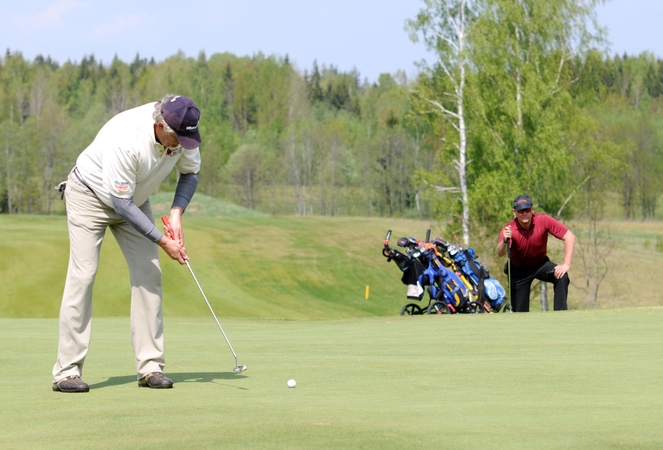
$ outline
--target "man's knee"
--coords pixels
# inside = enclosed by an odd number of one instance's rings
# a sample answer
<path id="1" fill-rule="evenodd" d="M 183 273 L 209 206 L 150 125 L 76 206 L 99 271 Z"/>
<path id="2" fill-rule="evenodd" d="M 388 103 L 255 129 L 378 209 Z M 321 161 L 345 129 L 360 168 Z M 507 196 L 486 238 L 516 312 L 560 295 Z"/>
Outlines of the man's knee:
<path id="1" fill-rule="evenodd" d="M 562 278 L 555 279 L 554 283 L 553 283 L 555 287 L 560 286 L 566 288 L 568 287 L 570 283 L 570 279 L 568 275 L 568 272 L 561 277 Z"/>

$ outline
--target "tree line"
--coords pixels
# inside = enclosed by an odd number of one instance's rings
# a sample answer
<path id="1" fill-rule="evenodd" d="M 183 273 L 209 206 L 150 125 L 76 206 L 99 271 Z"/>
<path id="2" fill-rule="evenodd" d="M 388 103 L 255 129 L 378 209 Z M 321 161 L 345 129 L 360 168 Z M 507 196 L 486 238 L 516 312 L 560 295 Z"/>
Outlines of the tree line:
<path id="1" fill-rule="evenodd" d="M 190 96 L 200 106 L 203 162 L 199 190 L 205 194 L 273 214 L 382 216 L 439 219 L 449 224 L 449 233 L 460 233 L 466 239 L 491 235 L 509 216 L 511 199 L 522 192 L 533 196 L 538 210 L 565 217 L 603 214 L 607 199 L 614 199 L 624 219 L 654 219 L 662 185 L 663 144 L 659 111 L 663 102 L 663 61 L 651 54 L 609 56 L 600 46 L 600 35 L 592 35 L 575 20 L 591 17 L 593 1 L 555 0 L 550 2 L 493 0 L 431 0 L 409 24 L 412 37 L 438 53 L 438 61 L 409 80 L 403 73 L 383 74 L 374 82 L 363 80 L 357 71 L 343 72 L 332 66 L 314 66 L 301 71 L 285 57 L 259 54 L 246 58 L 227 53 L 189 57 L 180 52 L 161 62 L 138 57 L 128 63 L 116 58 L 107 65 L 89 55 L 76 62 L 59 63 L 41 55 L 29 62 L 19 51 L 7 51 L 0 61 L 0 211 L 10 214 L 49 214 L 61 211 L 53 186 L 66 177 L 78 154 L 91 142 L 101 126 L 117 112 L 158 99 L 170 91 Z M 175 173 L 163 185 L 162 190 L 174 190 Z"/>
<path id="2" fill-rule="evenodd" d="M 195 100 L 202 112 L 203 160 L 199 190 L 205 194 L 276 214 L 394 216 L 431 217 L 431 200 L 413 180 L 415 170 L 434 164 L 436 140 L 421 120 L 406 118 L 409 110 L 409 90 L 404 75 L 382 75 L 376 83 L 361 82 L 358 73 L 342 73 L 332 66 L 314 66 L 303 74 L 292 66 L 287 57 L 256 55 L 249 57 L 221 54 L 191 58 L 179 53 L 160 63 L 138 57 L 129 64 L 116 58 L 108 65 L 87 55 L 78 63 L 69 61 L 61 65 L 42 55 L 29 62 L 20 52 L 8 52 L 0 60 L 0 122 L 3 126 L 0 183 L 0 208 L 3 213 L 48 214 L 54 211 L 55 193 L 52 187 L 67 176 L 78 154 L 91 142 L 101 126 L 117 112 L 159 99 L 167 92 L 186 94 Z M 176 180 L 174 175 L 162 189 L 172 189 Z"/>

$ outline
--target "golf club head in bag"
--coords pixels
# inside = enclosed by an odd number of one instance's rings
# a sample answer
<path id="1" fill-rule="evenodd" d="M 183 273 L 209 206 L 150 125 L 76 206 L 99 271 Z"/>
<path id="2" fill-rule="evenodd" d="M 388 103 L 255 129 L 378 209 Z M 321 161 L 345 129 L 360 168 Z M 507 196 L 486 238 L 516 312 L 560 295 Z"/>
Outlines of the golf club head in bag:
<path id="1" fill-rule="evenodd" d="M 397 241 L 397 245 L 400 247 L 411 249 L 416 247 L 417 246 L 417 242 L 416 238 L 412 237 L 402 237 Z"/>
<path id="2" fill-rule="evenodd" d="M 443 253 L 447 251 L 449 249 L 450 243 L 446 241 L 439 237 L 435 237 L 432 241 L 433 244 L 437 246 L 439 250 Z"/>

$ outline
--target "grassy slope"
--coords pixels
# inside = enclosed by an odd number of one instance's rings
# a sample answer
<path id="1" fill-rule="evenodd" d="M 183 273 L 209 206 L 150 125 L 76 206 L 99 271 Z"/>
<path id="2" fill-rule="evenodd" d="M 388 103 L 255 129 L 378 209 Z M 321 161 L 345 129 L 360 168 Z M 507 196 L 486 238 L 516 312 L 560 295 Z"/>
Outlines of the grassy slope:
<path id="1" fill-rule="evenodd" d="M 211 318 L 170 318 L 166 320 L 167 373 L 177 382 L 173 391 L 140 390 L 136 385 L 127 318 L 97 318 L 84 378 L 93 388 L 89 394 L 68 395 L 51 392 L 49 375 L 55 355 L 56 319 L 0 319 L 0 341 L 10 343 L 0 348 L 0 395 L 4 407 L 0 420 L 0 449 L 70 448 L 74 441 L 79 448 L 329 448 L 570 449 L 625 448 L 651 449 L 663 447 L 663 396 L 659 395 L 663 366 L 663 308 L 653 307 L 557 313 L 362 318 L 335 320 L 279 320 L 225 319 L 223 325 L 248 372 L 233 374 L 234 360 Z M 285 387 L 289 377 L 299 381 L 295 390 Z"/>
<path id="2" fill-rule="evenodd" d="M 398 269 L 381 255 L 381 241 L 387 229 L 393 229 L 392 246 L 398 237 L 412 235 L 423 237 L 430 223 L 423 221 L 369 218 L 269 217 L 198 194 L 185 219 L 186 243 L 195 273 L 219 316 L 278 318 L 340 318 L 396 314 L 407 301 Z M 68 241 L 65 216 L 0 216 L 0 249 L 6 257 L 0 261 L 0 276 L 3 281 L 3 294 L 0 298 L 0 317 L 57 317 L 68 257 Z M 661 224 L 654 222 L 611 222 L 609 226 L 618 243 L 610 259 L 611 271 L 601 286 L 599 307 L 662 305 L 663 299 L 651 282 L 653 272 L 663 264 L 663 254 L 655 249 L 656 237 L 660 234 Z M 128 272 L 115 240 L 110 236 L 102 250 L 102 262 L 95 287 L 94 316 L 127 316 L 129 309 Z M 209 313 L 187 269 L 161 256 L 164 275 L 164 313 L 169 316 L 204 316 Z M 152 199 L 155 217 L 168 212 L 171 194 L 162 194 Z M 572 286 L 569 301 L 571 308 L 585 308 L 584 293 Z M 571 275 L 574 283 L 583 284 L 582 259 L 577 253 Z M 554 259 L 562 247 L 551 239 L 551 251 Z M 500 265 L 490 268 L 493 275 L 503 278 Z M 366 285 L 370 285 L 370 299 L 364 299 Z M 536 298 L 531 309 L 538 309 Z M 433 227 L 433 236 L 440 232 Z"/>
<path id="3" fill-rule="evenodd" d="M 381 241 L 388 226 L 396 235 L 409 234 L 414 229 L 426 229 L 424 222 L 379 219 L 270 217 L 200 196 L 192 205 L 185 222 L 186 242 L 195 274 L 219 316 L 294 318 L 335 318 L 392 314 L 399 311 L 405 301 L 404 290 L 397 267 L 381 255 Z M 12 256 L 0 262 L 0 272 L 7 283 L 0 304 L 0 317 L 57 317 L 68 257 L 68 241 L 65 216 L 11 216 L 1 215 L 0 251 Z M 116 242 L 109 231 L 102 250 L 102 258 L 94 293 L 95 316 L 115 316 L 129 314 L 128 272 Z M 210 314 L 187 269 L 161 256 L 164 279 L 164 313 L 171 316 L 197 316 Z M 154 214 L 158 217 L 168 211 L 168 202 L 153 201 Z M 370 299 L 365 299 L 366 285 L 370 285 Z"/>

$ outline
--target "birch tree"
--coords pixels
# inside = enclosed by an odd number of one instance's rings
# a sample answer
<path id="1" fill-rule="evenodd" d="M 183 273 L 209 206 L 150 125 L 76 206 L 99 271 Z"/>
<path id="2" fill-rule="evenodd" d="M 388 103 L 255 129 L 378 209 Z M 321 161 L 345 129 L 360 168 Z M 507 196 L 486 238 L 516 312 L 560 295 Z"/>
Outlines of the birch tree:
<path id="1" fill-rule="evenodd" d="M 469 67 L 467 42 L 471 13 L 469 0 L 425 0 L 425 8 L 421 9 L 416 19 L 406 21 L 412 41 L 417 42 L 420 36 L 428 49 L 436 53 L 438 58 L 435 67 L 427 69 L 429 76 L 446 78 L 442 85 L 448 86 L 450 90 L 438 91 L 424 91 L 419 93 L 432 108 L 449 122 L 457 134 L 453 144 L 457 151 L 457 158 L 454 162 L 458 177 L 458 186 L 437 188 L 442 191 L 460 192 L 462 205 L 462 238 L 465 246 L 469 246 L 470 236 L 470 210 L 467 177 L 467 148 L 468 138 L 465 105 L 467 71 Z"/>
<path id="2" fill-rule="evenodd" d="M 591 47 L 601 43 L 601 29 L 597 23 L 594 8 L 604 0 L 477 0 L 477 6 L 481 12 L 474 24 L 471 42 L 473 66 L 477 74 L 474 99 L 474 113 L 485 129 L 482 146 L 494 149 L 491 158 L 502 161 L 509 172 L 511 183 L 501 187 L 508 197 L 525 192 L 532 196 L 543 210 L 555 211 L 560 206 L 573 182 L 569 179 L 572 156 L 576 142 L 568 138 L 574 128 L 579 109 L 569 94 L 569 88 L 578 80 L 573 77 L 569 62 L 575 58 L 583 59 Z M 587 26 L 593 22 L 596 33 Z"/>

